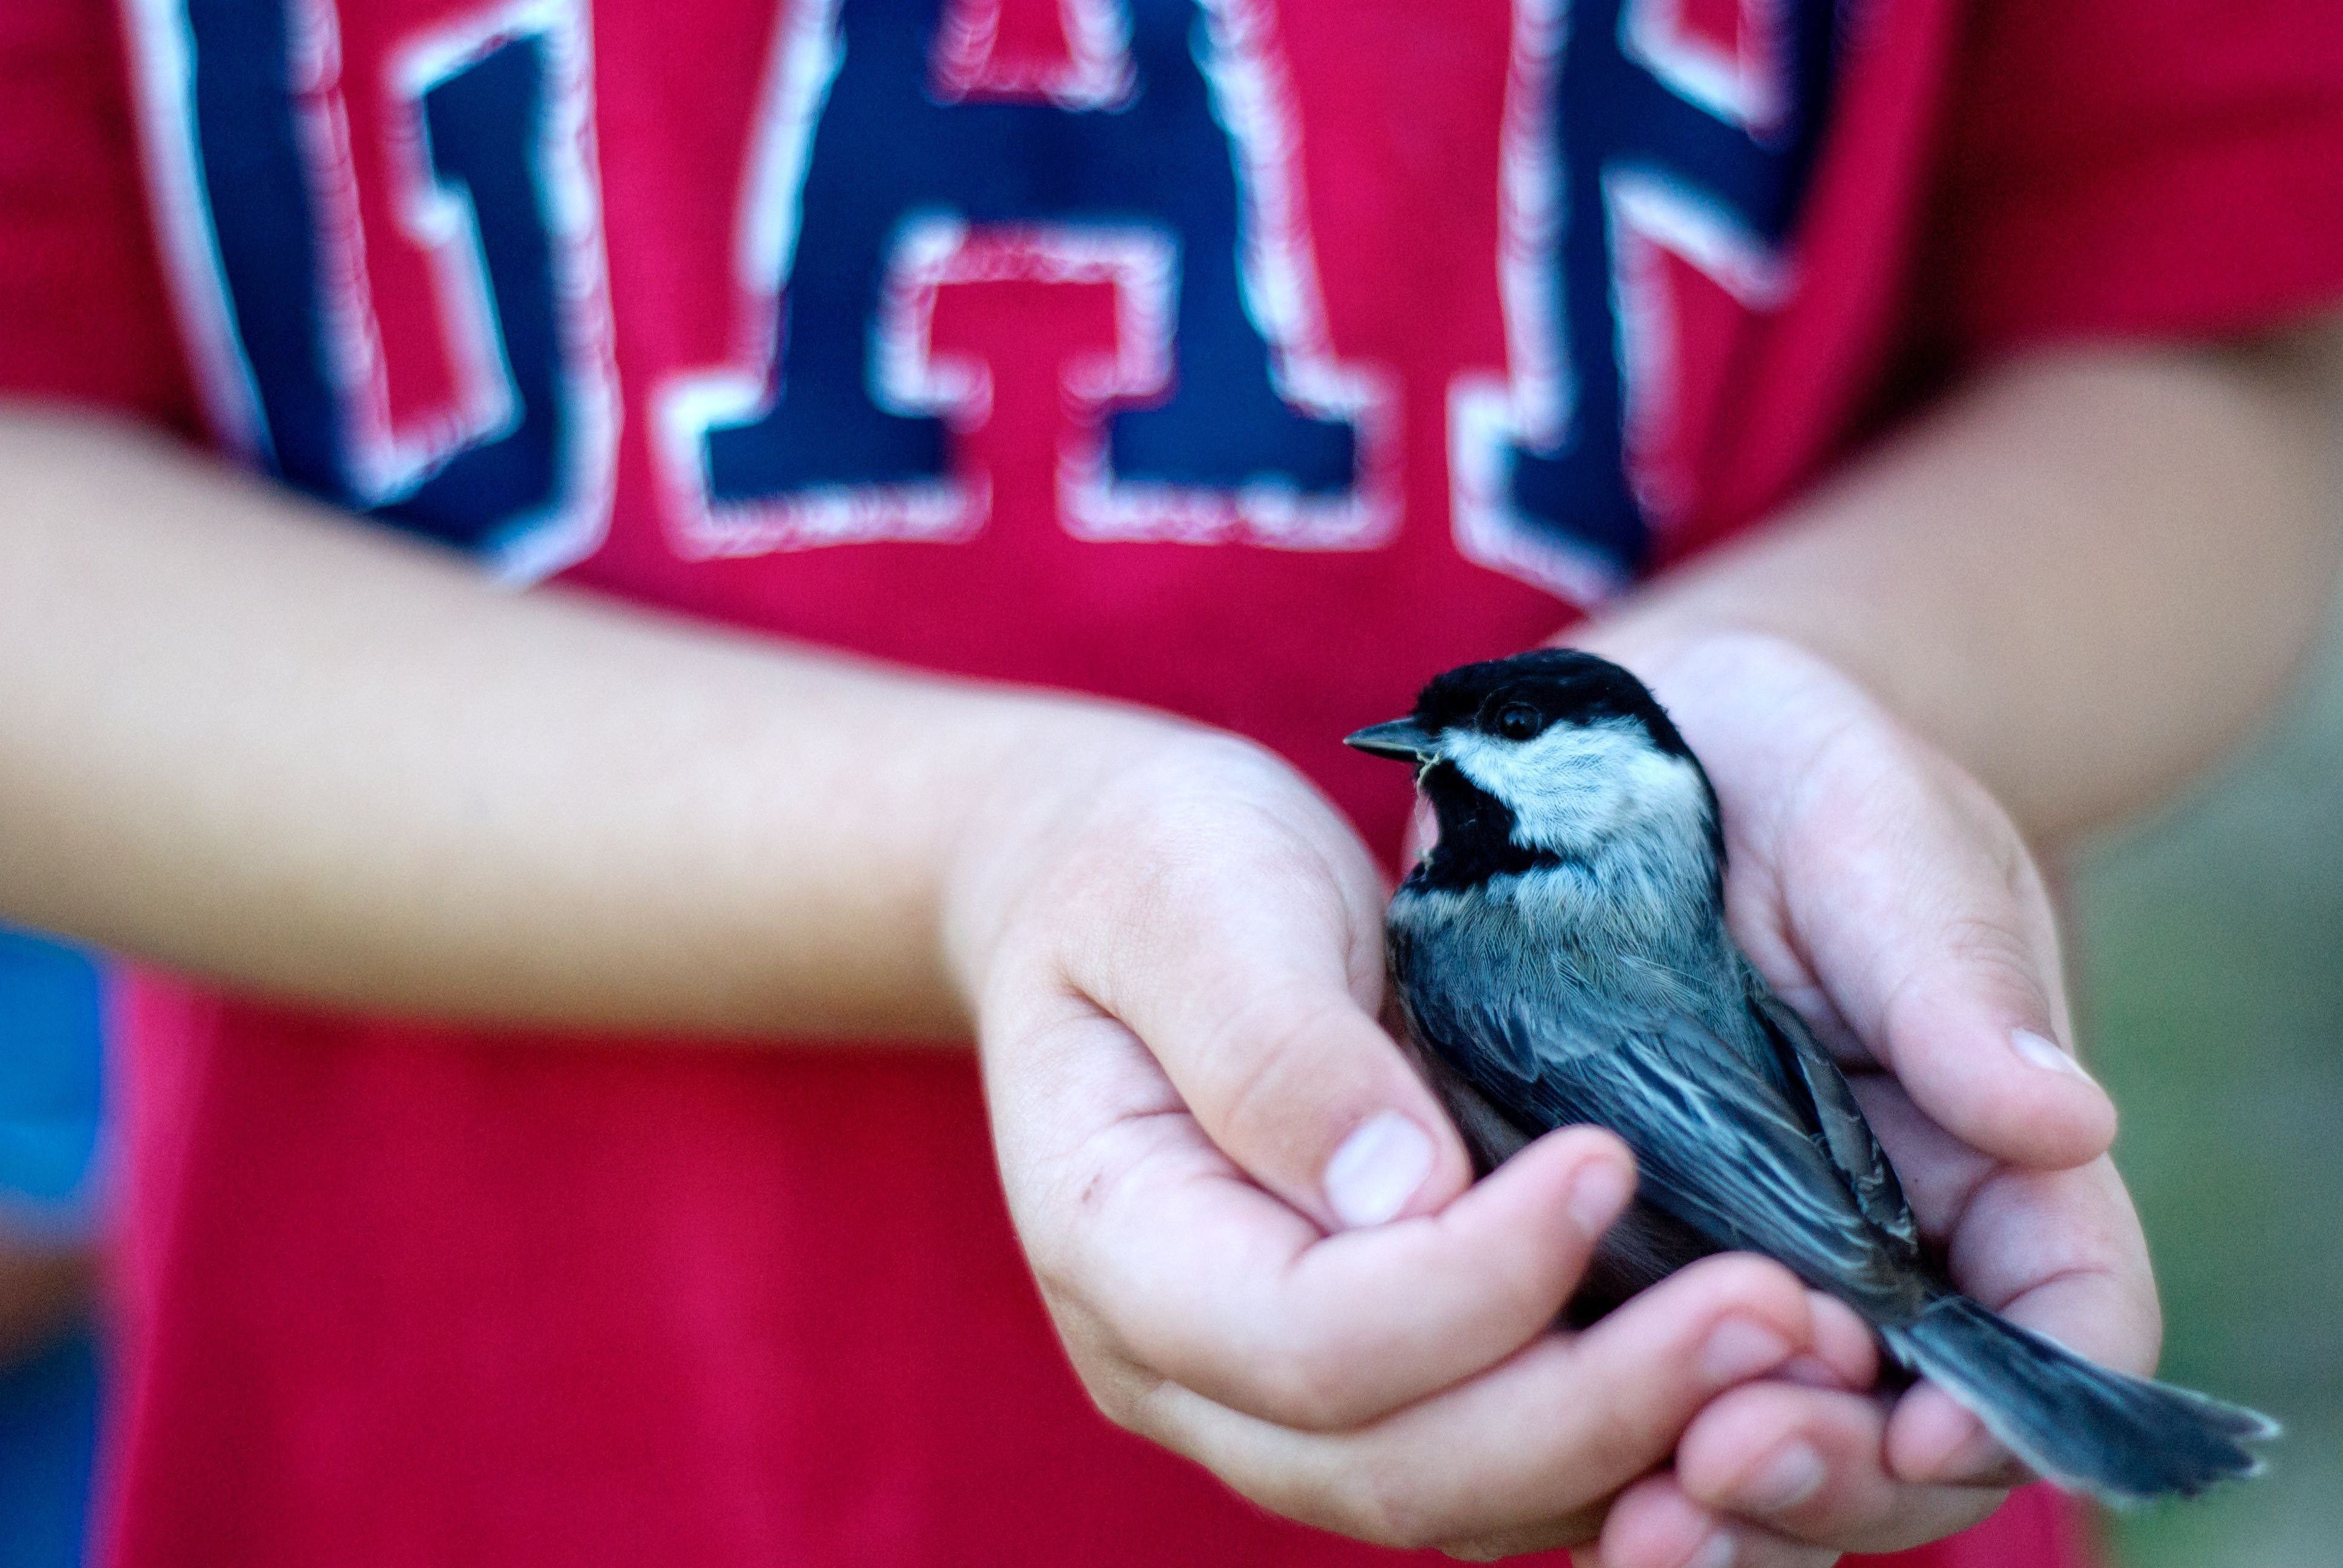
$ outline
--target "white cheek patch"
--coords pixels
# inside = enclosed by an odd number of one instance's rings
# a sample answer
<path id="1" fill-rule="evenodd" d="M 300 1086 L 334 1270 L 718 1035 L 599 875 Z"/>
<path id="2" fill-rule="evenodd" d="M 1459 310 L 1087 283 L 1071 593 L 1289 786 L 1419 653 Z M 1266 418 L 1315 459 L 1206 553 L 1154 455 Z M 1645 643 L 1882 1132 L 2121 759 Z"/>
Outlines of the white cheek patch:
<path id="1" fill-rule="evenodd" d="M 1451 730 L 1443 737 L 1443 751 L 1470 780 L 1510 808 L 1516 818 L 1515 840 L 1526 846 L 1573 851 L 1640 822 L 1684 823 L 1706 809 L 1695 767 L 1686 759 L 1659 750 L 1634 720 L 1612 719 L 1587 726 L 1556 724 L 1528 742 L 1513 742 L 1468 730 Z"/>

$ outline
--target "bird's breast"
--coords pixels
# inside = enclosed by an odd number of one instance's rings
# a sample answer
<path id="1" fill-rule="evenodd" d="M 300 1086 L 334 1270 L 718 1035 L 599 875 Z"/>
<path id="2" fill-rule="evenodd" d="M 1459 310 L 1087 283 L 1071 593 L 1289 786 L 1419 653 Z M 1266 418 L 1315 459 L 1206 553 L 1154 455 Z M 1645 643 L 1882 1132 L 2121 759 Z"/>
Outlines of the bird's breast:
<path id="1" fill-rule="evenodd" d="M 1559 1006 L 1581 991 L 1596 992 L 1614 1004 L 1663 1011 L 1705 1012 L 1722 958 L 1715 920 L 1657 913 L 1643 903 L 1623 904 L 1605 890 L 1599 878 L 1559 868 L 1458 890 L 1405 886 L 1394 896 L 1387 915 L 1395 977 L 1406 989 L 1486 1001 Z"/>

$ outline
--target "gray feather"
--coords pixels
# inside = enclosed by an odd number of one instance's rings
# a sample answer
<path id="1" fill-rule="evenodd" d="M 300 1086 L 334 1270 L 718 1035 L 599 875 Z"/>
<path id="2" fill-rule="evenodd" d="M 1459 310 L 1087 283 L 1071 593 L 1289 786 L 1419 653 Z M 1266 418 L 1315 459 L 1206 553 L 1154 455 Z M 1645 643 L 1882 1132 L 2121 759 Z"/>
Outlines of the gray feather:
<path id="1" fill-rule="evenodd" d="M 1804 1111 L 1865 1218 L 1890 1240 L 1900 1244 L 1909 1260 L 1917 1260 L 1921 1250 L 1916 1222 L 1896 1171 L 1859 1108 L 1841 1070 L 1799 1015 L 1778 998 L 1754 967 L 1745 965 L 1746 991 L 1752 1009 L 1773 1040 L 1793 1083 L 1805 1091 Z"/>

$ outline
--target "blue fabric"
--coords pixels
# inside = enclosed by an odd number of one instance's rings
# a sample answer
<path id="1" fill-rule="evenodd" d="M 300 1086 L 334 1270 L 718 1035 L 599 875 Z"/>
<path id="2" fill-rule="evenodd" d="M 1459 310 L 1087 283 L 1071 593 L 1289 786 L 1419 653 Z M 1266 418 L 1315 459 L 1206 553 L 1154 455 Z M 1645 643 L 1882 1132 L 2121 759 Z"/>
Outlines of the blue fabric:
<path id="1" fill-rule="evenodd" d="M 1630 394 L 1617 226 L 1610 210 L 1621 176 L 1633 176 L 1670 189 L 1677 200 L 1767 251 L 1785 245 L 1825 120 L 1836 19 L 1844 8 L 1829 0 L 1803 0 L 1777 7 L 1786 78 L 1780 125 L 1751 128 L 1683 96 L 1627 48 L 1629 0 L 1594 0 L 1569 6 L 1549 116 L 1554 207 L 1561 235 L 1544 284 L 1554 291 L 1546 307 L 1561 329 L 1569 430 L 1554 450 L 1515 447 L 1510 455 L 1512 509 L 1523 526 L 1594 548 L 1631 577 L 1646 568 L 1652 539 L 1624 459 Z"/>
<path id="2" fill-rule="evenodd" d="M 565 466 L 584 417 L 573 397 L 562 345 L 552 203 L 539 146 L 548 131 L 546 36 L 521 30 L 422 89 L 423 151 L 439 194 L 458 198 L 475 224 L 498 358 L 518 412 L 507 429 L 458 451 L 398 497 L 373 495 L 354 464 L 350 407 L 329 343 L 332 306 L 319 285 L 333 270 L 318 255 L 315 191 L 300 149 L 300 96 L 287 82 L 287 61 L 298 55 L 284 0 L 184 0 L 186 36 L 195 52 L 194 116 L 204 196 L 245 369 L 259 403 L 261 439 L 277 474 L 328 500 L 360 508 L 385 500 L 384 515 L 441 542 L 473 549 L 511 545 L 560 502 Z"/>
<path id="3" fill-rule="evenodd" d="M 93 1226 L 91 1171 L 101 1131 L 103 989 L 98 967 L 75 950 L 0 929 L 0 1232 L 14 1231 L 38 1242 L 85 1240 Z M 82 1561 L 97 1424 L 100 1357 L 92 1330 L 86 1325 L 29 1362 L 0 1373 L 0 1564 L 7 1568 L 70 1568 Z"/>
<path id="4" fill-rule="evenodd" d="M 0 1214 L 74 1212 L 82 1208 L 98 1133 L 101 1088 L 102 988 L 97 967 L 73 949 L 13 931 L 0 930 Z"/>
<path id="5" fill-rule="evenodd" d="M 69 1568 L 82 1562 L 97 1430 L 100 1355 L 94 1335 L 85 1328 L 36 1359 L 0 1377 L 0 1563 L 11 1568 Z"/>
<path id="6" fill-rule="evenodd" d="M 1269 345 L 1242 299 L 1238 157 L 1199 55 L 1214 49 L 1196 0 L 1134 0 L 1126 12 L 1135 81 L 1127 100 L 1110 109 L 1017 102 L 939 103 L 929 84 L 940 5 L 850 0 L 838 12 L 837 59 L 810 144 L 793 246 L 779 288 L 768 407 L 744 423 L 710 428 L 705 454 L 710 488 L 720 504 L 754 503 L 838 487 L 942 479 L 950 472 L 943 418 L 884 408 L 870 378 L 874 337 L 895 249 L 909 219 L 946 215 L 978 225 L 1041 226 L 1101 233 L 1141 227 L 1177 246 L 1172 375 L 1161 404 L 1113 412 L 1108 422 L 1109 465 L 1117 480 L 1231 490 L 1268 483 L 1315 497 L 1348 489 L 1355 464 L 1355 429 L 1291 407 L 1275 387 Z"/>

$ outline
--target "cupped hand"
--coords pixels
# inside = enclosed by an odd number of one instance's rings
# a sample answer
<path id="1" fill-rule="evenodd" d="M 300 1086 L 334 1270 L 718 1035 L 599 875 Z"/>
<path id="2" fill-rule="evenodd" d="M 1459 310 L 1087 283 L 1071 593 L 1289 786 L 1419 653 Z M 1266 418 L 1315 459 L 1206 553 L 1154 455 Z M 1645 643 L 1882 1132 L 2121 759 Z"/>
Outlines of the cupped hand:
<path id="1" fill-rule="evenodd" d="M 1716 786 L 1726 831 L 1728 921 L 1745 951 L 1841 1060 L 1931 1241 L 1943 1248 L 1956 1283 L 1984 1303 L 2107 1366 L 2144 1373 L 2155 1362 L 2161 1326 L 2145 1248 L 2129 1201 L 2106 1154 L 2116 1130 L 2112 1104 L 2074 1061 L 2054 914 L 2039 871 L 2015 826 L 1977 783 L 1835 668 L 1797 647 L 1755 633 L 1653 641 L 1593 630 L 1576 641 L 1634 668 L 1669 709 Z M 1736 1390 L 1706 1405 L 1686 1428 L 1672 1473 L 1651 1476 L 1622 1496 L 1587 1563 L 1604 1568 L 1680 1568 L 1709 1551 L 1744 1565 L 1825 1563 L 1838 1552 L 1896 1550 L 1962 1529 L 1990 1513 L 2020 1474 L 2005 1452 L 1942 1392 L 1921 1383 L 1892 1402 L 1775 1382 Z"/>
<path id="2" fill-rule="evenodd" d="M 1133 719 L 1031 747 L 1028 769 L 978 804 L 944 891 L 946 942 L 973 1006 L 1008 1204 L 1067 1352 L 1098 1406 L 1114 1421 L 1205 1464 L 1238 1491 L 1281 1513 L 1369 1541 L 1480 1553 L 1595 1540 L 1614 1494 L 1664 1463 L 1694 1416 L 1724 1392 L 1790 1364 L 1859 1379 L 1868 1352 L 1860 1334 L 1768 1261 L 1727 1257 L 1686 1271 L 1580 1335 L 1554 1329 L 1596 1238 L 1627 1201 L 1634 1166 L 1618 1140 L 1590 1128 L 1549 1136 L 1479 1184 L 1435 1101 L 1379 1023 L 1383 885 L 1368 853 L 1325 800 L 1274 757 L 1227 738 Z"/>

